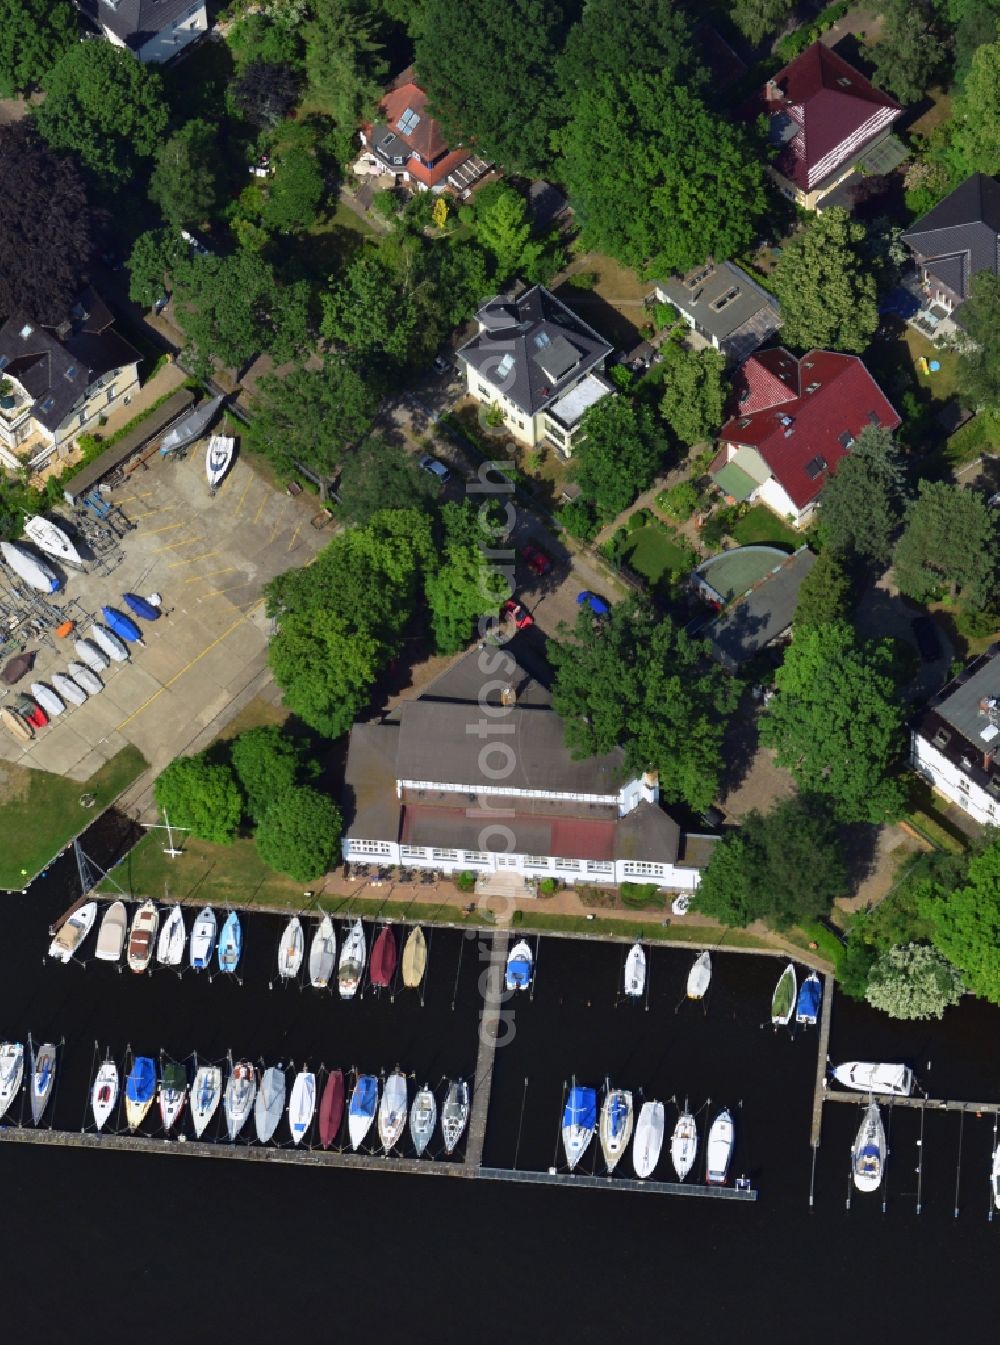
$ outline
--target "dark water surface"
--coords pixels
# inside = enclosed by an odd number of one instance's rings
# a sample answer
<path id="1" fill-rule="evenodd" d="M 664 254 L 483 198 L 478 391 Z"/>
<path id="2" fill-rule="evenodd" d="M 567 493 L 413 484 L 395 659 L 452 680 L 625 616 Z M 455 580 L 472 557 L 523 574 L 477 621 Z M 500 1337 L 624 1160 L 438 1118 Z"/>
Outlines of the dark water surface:
<path id="1" fill-rule="evenodd" d="M 37 1147 L 0 1145 L 5 1297 L 3 1340 L 86 1341 L 238 1339 L 256 1341 L 404 1332 L 412 1342 L 536 1340 L 570 1330 L 577 1341 L 657 1341 L 724 1330 L 731 1341 L 935 1340 L 974 1330 L 982 1340 L 996 1339 L 991 1270 L 1000 1262 L 1000 1221 L 986 1222 L 993 1118 L 968 1116 L 961 1137 L 960 1216 L 954 1219 L 961 1122 L 956 1115 L 926 1114 L 923 1138 L 922 1215 L 915 1214 L 920 1114 L 900 1108 L 885 1113 L 891 1141 L 886 1195 L 847 1198 L 849 1148 L 860 1117 L 855 1107 L 827 1104 L 811 1210 L 809 1124 L 816 1059 L 816 1033 L 776 1034 L 764 1024 L 779 963 L 769 958 L 719 954 L 705 1009 L 682 998 L 691 952 L 658 948 L 652 953 L 650 1006 L 616 1003 L 623 948 L 547 937 L 540 945 L 536 994 L 514 1002 L 514 1036 L 498 1051 L 485 1163 L 545 1170 L 554 1160 L 564 1081 L 611 1082 L 664 1100 L 689 1101 L 700 1127 L 725 1104 L 739 1127 L 733 1174 L 746 1173 L 761 1193 L 757 1204 L 592 1191 Z M 0 1034 L 4 1039 L 66 1039 L 52 1118 L 58 1127 L 78 1131 L 86 1117 L 95 1038 L 121 1059 L 125 1048 L 215 1060 L 233 1054 L 381 1072 L 399 1064 L 422 1082 L 475 1071 L 479 946 L 456 931 L 434 931 L 425 1006 L 412 993 L 344 1005 L 334 997 L 269 987 L 281 920 L 249 916 L 243 984 L 160 971 L 142 979 L 103 965 L 42 965 L 47 925 L 72 899 L 64 874 L 4 901 Z M 932 1094 L 988 1101 L 1000 1098 L 1000 1013 L 970 1000 L 939 1024 L 900 1026 L 837 996 L 831 1056 L 908 1059 Z M 596 1143 L 581 1166 L 589 1172 L 598 1159 Z"/>

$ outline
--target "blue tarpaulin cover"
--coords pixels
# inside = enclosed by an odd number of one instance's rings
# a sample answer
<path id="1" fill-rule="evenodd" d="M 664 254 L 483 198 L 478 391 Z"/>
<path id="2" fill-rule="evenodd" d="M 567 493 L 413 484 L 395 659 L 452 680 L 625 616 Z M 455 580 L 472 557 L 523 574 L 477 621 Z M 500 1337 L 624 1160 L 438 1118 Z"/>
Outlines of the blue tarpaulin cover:
<path id="1" fill-rule="evenodd" d="M 532 967 L 528 961 L 521 959 L 514 959 L 508 965 L 508 978 L 510 983 L 519 988 L 529 986 Z"/>
<path id="2" fill-rule="evenodd" d="M 104 606 L 102 612 L 105 620 L 110 629 L 122 639 L 133 642 L 141 641 L 141 632 L 138 626 L 127 615 L 112 607 Z"/>
<path id="3" fill-rule="evenodd" d="M 142 1103 L 148 1101 L 153 1095 L 156 1084 L 156 1070 L 154 1061 L 147 1057 L 137 1057 L 134 1063 L 126 1084 L 126 1096 L 132 1101 Z"/>
<path id="4" fill-rule="evenodd" d="M 797 1017 L 807 1017 L 813 1021 L 817 1018 L 820 1010 L 822 995 L 821 982 L 807 978 L 803 983 L 799 993 L 797 1008 Z"/>
<path id="5" fill-rule="evenodd" d="M 352 1093 L 350 1104 L 350 1111 L 351 1115 L 374 1116 L 376 1110 L 378 1097 L 378 1082 L 374 1076 L 362 1075 L 358 1080 L 356 1088 Z"/>
<path id="6" fill-rule="evenodd" d="M 575 1126 L 585 1129 L 593 1129 L 596 1123 L 596 1091 L 592 1087 L 576 1086 L 571 1089 L 566 1103 L 563 1120 L 563 1126 Z"/>
<path id="7" fill-rule="evenodd" d="M 126 591 L 122 596 L 125 604 L 139 617 L 145 620 L 152 621 L 159 619 L 162 614 L 161 610 L 140 595 Z"/>

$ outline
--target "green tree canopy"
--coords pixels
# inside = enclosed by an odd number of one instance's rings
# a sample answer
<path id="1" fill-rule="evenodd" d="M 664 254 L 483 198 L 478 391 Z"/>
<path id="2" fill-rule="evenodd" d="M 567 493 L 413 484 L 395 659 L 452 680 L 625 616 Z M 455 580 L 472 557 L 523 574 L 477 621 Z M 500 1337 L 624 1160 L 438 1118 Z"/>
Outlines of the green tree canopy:
<path id="1" fill-rule="evenodd" d="M 67 0 L 0 0 L 0 96 L 8 98 L 17 93 L 27 92 L 39 86 L 56 61 L 79 41 L 77 15 Z"/>
<path id="2" fill-rule="evenodd" d="M 994 841 L 970 862 L 966 883 L 942 897 L 926 902 L 923 911 L 931 919 L 933 944 L 962 974 L 969 991 L 1000 1005 L 1000 842 Z"/>
<path id="3" fill-rule="evenodd" d="M 918 101 L 932 84 L 947 56 L 946 46 L 936 23 L 932 5 L 917 3 L 912 0 L 883 0 L 884 22 L 877 42 L 868 48 L 874 71 L 874 82 L 878 87 L 886 89 L 905 104 Z"/>
<path id="4" fill-rule="evenodd" d="M 233 84 L 231 94 L 233 103 L 246 120 L 262 129 L 275 127 L 292 114 L 300 98 L 303 77 L 293 65 L 257 60 L 245 66 Z"/>
<path id="5" fill-rule="evenodd" d="M 728 834 L 715 848 L 694 897 L 694 909 L 723 923 L 742 927 L 759 918 L 780 930 L 827 913 L 837 897 L 844 894 L 847 881 L 843 847 L 827 801 L 813 796 L 796 796 L 778 803 L 768 814 L 752 811 L 739 831 Z"/>
<path id="6" fill-rule="evenodd" d="M 770 277 L 771 286 L 782 307 L 782 342 L 798 350 L 824 348 L 854 352 L 863 352 L 878 325 L 875 279 L 864 251 L 865 227 L 851 220 L 844 208 L 830 207 L 807 224 L 804 230 L 783 246 L 780 257 Z"/>
<path id="7" fill-rule="evenodd" d="M 683 271 L 712 255 L 722 261 L 749 245 L 766 204 L 761 165 L 741 131 L 708 110 L 692 92 L 677 84 L 670 72 L 622 77 L 602 76 L 580 90 L 569 122 L 560 135 L 562 174 L 577 213 L 585 245 L 608 253 L 629 267 L 662 275 Z"/>
<path id="8" fill-rule="evenodd" d="M 178 757 L 168 765 L 155 782 L 154 793 L 158 808 L 168 814 L 173 825 L 190 830 L 195 837 L 218 844 L 231 843 L 239 828 L 243 811 L 243 805 L 239 787 L 231 769 L 227 765 L 210 763 L 203 754 L 191 757 Z"/>
<path id="9" fill-rule="evenodd" d="M 941 1019 L 945 1009 L 958 1003 L 965 990 L 960 973 L 934 948 L 924 944 L 911 943 L 886 948 L 876 958 L 869 971 L 865 997 L 872 1006 L 893 1018 L 903 1020 Z"/>
<path id="10" fill-rule="evenodd" d="M 129 298 L 144 308 L 151 308 L 158 299 L 163 296 L 167 287 L 167 276 L 176 261 L 183 256 L 186 245 L 172 228 L 144 232 L 136 238 L 126 265 L 129 275 Z"/>
<path id="11" fill-rule="evenodd" d="M 101 184 L 111 189 L 143 176 L 142 165 L 155 154 L 167 126 L 168 116 L 159 72 L 137 61 L 131 52 L 105 41 L 81 42 L 69 48 L 44 77 L 45 98 L 34 114 L 41 135 L 55 149 L 73 151 Z"/>
<path id="12" fill-rule="evenodd" d="M 560 629 L 558 643 L 549 645 L 549 656 L 554 668 L 553 705 L 563 720 L 566 742 L 575 756 L 601 754 L 623 746 L 629 771 L 658 770 L 662 795 L 669 801 L 684 800 L 698 808 L 708 807 L 716 796 L 722 765 L 722 745 L 726 716 L 736 707 L 737 685 L 707 658 L 707 644 L 693 640 L 668 618 L 658 619 L 649 604 L 634 598 L 614 605 L 608 617 L 598 627 L 587 612 L 581 612 L 573 630 Z"/>
<path id="13" fill-rule="evenodd" d="M 648 0 L 645 4 L 623 7 L 615 0 L 585 0 L 580 18 L 570 29 L 556 65 L 556 74 L 568 103 L 599 74 L 627 79 L 636 74 L 658 74 L 668 69 L 680 83 L 690 86 L 703 83 L 703 72 L 698 65 L 692 41 L 688 15 L 670 0 Z"/>
<path id="14" fill-rule="evenodd" d="M 384 79 L 388 68 L 377 32 L 377 22 L 372 14 L 350 0 L 312 0 L 310 20 L 300 28 L 305 45 L 305 63 L 311 98 L 345 134 L 353 136 L 358 124 L 372 114 L 381 96 Z"/>
<path id="15" fill-rule="evenodd" d="M 296 367 L 285 375 L 270 374 L 261 380 L 249 434 L 254 446 L 287 472 L 300 463 L 326 476 L 333 476 L 344 459 L 345 451 L 365 438 L 377 411 L 378 397 L 347 359 L 329 354 L 320 368 Z M 387 499 L 385 507 L 394 507 L 397 501 Z"/>
<path id="16" fill-rule="evenodd" d="M 426 0 L 421 28 L 416 41 L 416 66 L 431 98 L 433 108 L 452 142 L 474 140 L 480 153 L 496 161 L 503 169 L 540 174 L 551 170 L 550 137 L 561 113 L 553 71 L 567 25 L 568 5 L 562 0 L 515 0 L 499 6 L 487 0 Z"/>
<path id="17" fill-rule="evenodd" d="M 310 772 L 313 763 L 307 763 L 302 747 L 291 739 L 276 724 L 248 729 L 233 739 L 230 748 L 230 761 L 246 801 L 246 811 L 255 822 L 261 821 L 273 801 L 298 783 L 302 775 Z"/>
<path id="18" fill-rule="evenodd" d="M 1000 31 L 1000 0 L 961 0 L 957 7 L 953 0 L 948 6 L 948 18 L 955 24 L 954 37 L 954 77 L 956 86 L 962 87 L 970 69 L 973 56 L 982 45 L 995 41 Z"/>
<path id="19" fill-rule="evenodd" d="M 286 232 L 308 228 L 316 220 L 324 192 L 324 178 L 314 152 L 304 145 L 293 145 L 282 151 L 276 158 L 275 172 L 269 183 L 268 194 L 263 217 L 269 227 Z"/>
<path id="20" fill-rule="evenodd" d="M 289 787 L 274 796 L 255 833 L 258 855 L 268 866 L 301 882 L 310 881 L 326 873 L 334 859 L 341 834 L 342 822 L 340 812 L 329 797 L 308 786 Z"/>
<path id="21" fill-rule="evenodd" d="M 341 283 L 321 295 L 323 314 L 321 326 L 323 335 L 366 357 L 388 356 L 393 364 L 405 365 L 411 356 L 419 318 L 413 289 L 422 282 L 411 265 L 405 271 L 396 269 L 383 251 L 365 250 L 351 263 Z"/>
<path id="22" fill-rule="evenodd" d="M 496 266 L 495 280 L 499 286 L 519 271 L 526 256 L 540 247 L 531 240 L 531 226 L 524 197 L 503 181 L 487 185 L 478 195 L 475 203 L 472 228 L 477 242 L 494 259 Z"/>
<path id="23" fill-rule="evenodd" d="M 711 349 L 692 351 L 670 340 L 660 348 L 665 360 L 665 389 L 660 405 L 661 413 L 681 442 L 690 445 L 711 438 L 723 423 L 726 394 L 724 381 L 725 359 L 721 353 Z"/>
<path id="24" fill-rule="evenodd" d="M 829 624 L 847 620 L 850 611 L 851 585 L 840 563 L 830 551 L 824 550 L 817 558 L 799 588 L 794 620 L 796 628 Z"/>
<path id="25" fill-rule="evenodd" d="M 994 410 L 1000 409 L 1000 278 L 987 271 L 983 271 L 972 278 L 970 296 L 962 308 L 963 327 L 971 340 L 960 344 L 958 364 L 958 379 L 963 401 L 975 411 L 984 407 Z"/>
<path id="26" fill-rule="evenodd" d="M 760 44 L 766 36 L 779 32 L 795 6 L 795 0 L 734 0 L 731 11 L 732 22 L 754 47 Z"/>
<path id="27" fill-rule="evenodd" d="M 845 563 L 864 569 L 885 567 L 891 558 L 894 535 L 902 519 L 906 481 L 901 461 L 889 430 L 871 424 L 862 430 L 848 455 L 841 459 L 823 491 L 821 507 L 821 525 L 826 547 Z"/>
<path id="28" fill-rule="evenodd" d="M 446 539 L 440 563 L 425 582 L 425 593 L 429 607 L 436 651 L 445 654 L 454 653 L 464 647 L 472 637 L 475 625 L 481 617 L 496 616 L 503 601 L 510 594 L 510 585 L 494 559 L 475 543 L 457 537 Z"/>
<path id="29" fill-rule="evenodd" d="M 895 774 L 904 744 L 903 718 L 890 668 L 889 646 L 859 643 L 851 627 L 842 623 L 798 628 L 776 677 L 777 692 L 761 725 L 761 742 L 775 749 L 778 763 L 791 770 L 801 790 L 829 796 L 841 821 L 882 822 L 899 814 L 905 792 Z"/>
<path id="30" fill-rule="evenodd" d="M 901 592 L 920 603 L 948 591 L 955 597 L 960 593 L 972 610 L 983 610 L 994 605 L 998 557 L 996 525 L 989 507 L 981 496 L 965 488 L 943 482 L 925 481 L 920 482 L 918 496 L 907 509 L 905 529 L 895 548 L 894 559 L 895 580 Z"/>
<path id="31" fill-rule="evenodd" d="M 972 56 L 961 97 L 956 99 L 950 130 L 951 148 L 964 176 L 976 172 L 994 175 L 1000 172 L 1000 38 L 977 48 Z"/>
<path id="32" fill-rule="evenodd" d="M 413 456 L 397 445 L 377 437 L 367 439 L 344 459 L 338 490 L 343 515 L 355 523 L 365 524 L 382 509 L 415 508 L 429 510 L 438 497 L 439 487 L 434 478 L 419 468 Z"/>
<path id="33" fill-rule="evenodd" d="M 217 130 L 203 120 L 196 119 L 186 123 L 159 147 L 149 187 L 149 195 L 159 206 L 165 218 L 177 229 L 198 224 L 214 215 L 222 204 L 224 168 L 219 152 Z"/>
<path id="34" fill-rule="evenodd" d="M 585 414 L 581 432 L 583 436 L 574 449 L 572 475 L 586 497 L 593 502 L 599 517 L 606 521 L 615 517 L 651 484 L 663 460 L 665 445 L 648 410 L 623 397 L 606 396 Z"/>

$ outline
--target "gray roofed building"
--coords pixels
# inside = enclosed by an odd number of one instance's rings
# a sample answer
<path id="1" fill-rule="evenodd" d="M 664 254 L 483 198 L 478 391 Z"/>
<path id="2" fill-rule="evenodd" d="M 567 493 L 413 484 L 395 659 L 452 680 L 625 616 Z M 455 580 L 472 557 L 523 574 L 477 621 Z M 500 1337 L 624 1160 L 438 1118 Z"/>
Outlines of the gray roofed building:
<path id="1" fill-rule="evenodd" d="M 968 178 L 902 235 L 902 239 L 909 247 L 921 269 L 925 287 L 933 299 L 950 310 L 957 309 L 969 296 L 972 277 L 984 271 L 994 275 L 1000 274 L 1000 183 L 991 177 L 978 173 Z"/>
<path id="2" fill-rule="evenodd" d="M 126 47 L 144 63 L 168 61 L 208 29 L 206 0 L 73 0 L 77 7 L 112 44 Z"/>
<path id="3" fill-rule="evenodd" d="M 676 308 L 688 324 L 726 357 L 728 363 L 735 364 L 744 360 L 774 335 L 782 324 L 778 302 L 744 271 L 731 261 L 717 265 L 710 261 L 683 276 L 654 282 L 657 299 Z"/>
<path id="4" fill-rule="evenodd" d="M 911 765 L 939 792 L 980 823 L 996 826 L 1000 823 L 1000 643 L 995 643 L 935 696 L 913 722 L 911 729 Z"/>
<path id="5" fill-rule="evenodd" d="M 703 634 L 711 643 L 713 656 L 731 673 L 737 672 L 740 667 L 769 645 L 783 636 L 792 626 L 801 584 L 815 563 L 815 556 L 806 546 L 801 548 L 774 568 L 747 593 L 716 618 Z"/>

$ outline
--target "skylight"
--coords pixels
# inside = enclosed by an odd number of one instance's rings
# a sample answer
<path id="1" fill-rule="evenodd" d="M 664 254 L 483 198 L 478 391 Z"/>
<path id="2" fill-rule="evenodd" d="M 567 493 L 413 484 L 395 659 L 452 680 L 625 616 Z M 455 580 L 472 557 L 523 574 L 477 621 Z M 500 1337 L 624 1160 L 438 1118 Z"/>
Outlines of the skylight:
<path id="1" fill-rule="evenodd" d="M 854 442 L 855 442 L 854 437 L 850 432 L 844 430 L 838 437 L 838 441 L 845 450 L 850 449 Z"/>
<path id="2" fill-rule="evenodd" d="M 508 352 L 502 358 L 497 368 L 497 377 L 501 379 L 506 378 L 513 368 L 515 362 L 512 354 Z"/>
<path id="3" fill-rule="evenodd" d="M 713 311 L 720 312 L 738 297 L 741 291 L 737 285 L 729 289 L 710 305 Z"/>
<path id="4" fill-rule="evenodd" d="M 533 342 L 537 349 L 542 349 L 550 344 L 551 338 L 547 332 L 542 331 L 533 336 Z"/>
<path id="5" fill-rule="evenodd" d="M 806 464 L 805 471 L 810 480 L 815 480 L 827 469 L 827 462 L 821 455 L 817 455 Z"/>
<path id="6" fill-rule="evenodd" d="M 22 339 L 26 339 L 32 335 L 34 328 L 29 324 L 25 324 L 20 331 L 20 335 Z"/>
<path id="7" fill-rule="evenodd" d="M 420 115 L 411 108 L 407 107 L 398 121 L 395 128 L 404 136 L 411 134 L 419 123 L 421 119 Z"/>

